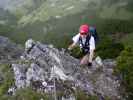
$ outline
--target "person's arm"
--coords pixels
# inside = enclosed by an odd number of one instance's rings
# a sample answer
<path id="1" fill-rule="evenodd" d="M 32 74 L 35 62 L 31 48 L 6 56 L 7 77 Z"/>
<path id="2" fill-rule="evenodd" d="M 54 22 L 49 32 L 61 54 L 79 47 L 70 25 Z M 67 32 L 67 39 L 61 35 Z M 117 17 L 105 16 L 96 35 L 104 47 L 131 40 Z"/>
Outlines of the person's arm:
<path id="1" fill-rule="evenodd" d="M 89 61 L 91 64 L 94 56 L 94 50 L 92 48 L 90 51 L 89 57 Z"/>
<path id="2" fill-rule="evenodd" d="M 72 50 L 74 47 L 78 45 L 79 38 L 80 34 L 75 35 L 72 39 L 73 41 L 73 42 L 68 48 L 68 50 Z"/>
<path id="3" fill-rule="evenodd" d="M 76 43 L 72 43 L 68 48 L 68 50 L 72 50 L 76 45 Z"/>
<path id="4" fill-rule="evenodd" d="M 90 52 L 89 57 L 89 61 L 91 64 L 94 56 L 95 45 L 95 42 L 94 37 L 91 37 L 90 42 L 90 50 L 89 54 Z"/>

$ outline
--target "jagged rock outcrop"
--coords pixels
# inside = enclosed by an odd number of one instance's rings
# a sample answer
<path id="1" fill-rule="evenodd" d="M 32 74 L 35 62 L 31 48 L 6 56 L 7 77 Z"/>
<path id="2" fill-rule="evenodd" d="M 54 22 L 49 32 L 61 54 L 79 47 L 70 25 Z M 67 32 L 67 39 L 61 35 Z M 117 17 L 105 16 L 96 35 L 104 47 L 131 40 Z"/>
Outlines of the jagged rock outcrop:
<path id="1" fill-rule="evenodd" d="M 21 57 L 21 60 L 17 63 L 12 64 L 12 69 L 13 67 L 15 78 L 15 84 L 19 90 L 19 88 L 22 88 L 28 87 L 30 86 L 34 88 L 35 90 L 40 91 L 46 92 L 55 91 L 55 87 L 56 87 L 56 91 L 60 91 L 65 93 L 64 94 L 66 98 L 71 97 L 77 89 L 79 89 L 83 91 L 89 95 L 95 95 L 99 96 L 99 98 L 109 97 L 113 100 L 115 100 L 120 99 L 119 88 L 120 88 L 119 81 L 118 77 L 112 75 L 113 71 L 113 69 L 115 66 L 115 61 L 114 61 L 110 59 L 98 62 L 101 58 L 97 58 L 97 59 L 93 61 L 93 63 L 92 67 L 82 66 L 79 65 L 79 60 L 71 56 L 67 53 L 62 50 L 63 51 L 60 51 L 52 46 L 53 45 L 46 45 L 39 42 L 35 42 L 31 39 L 26 42 L 26 49 L 24 53 Z"/>

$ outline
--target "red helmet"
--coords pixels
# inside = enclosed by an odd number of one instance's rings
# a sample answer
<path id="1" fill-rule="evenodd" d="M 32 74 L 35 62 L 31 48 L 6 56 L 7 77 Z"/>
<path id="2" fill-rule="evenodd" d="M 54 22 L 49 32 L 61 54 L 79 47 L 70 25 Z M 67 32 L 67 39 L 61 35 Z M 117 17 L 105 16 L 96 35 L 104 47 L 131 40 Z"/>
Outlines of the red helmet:
<path id="1" fill-rule="evenodd" d="M 80 35 L 87 35 L 89 31 L 89 26 L 86 24 L 82 25 L 81 24 L 79 31 Z"/>

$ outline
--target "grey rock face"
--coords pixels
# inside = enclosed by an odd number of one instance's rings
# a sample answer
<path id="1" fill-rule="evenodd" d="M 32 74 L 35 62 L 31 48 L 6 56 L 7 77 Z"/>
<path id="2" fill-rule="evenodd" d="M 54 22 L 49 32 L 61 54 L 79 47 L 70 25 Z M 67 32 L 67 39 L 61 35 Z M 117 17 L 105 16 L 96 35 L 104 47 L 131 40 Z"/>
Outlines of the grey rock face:
<path id="1" fill-rule="evenodd" d="M 15 59 L 19 58 L 22 53 L 23 50 L 22 47 L 17 45 L 11 41 L 7 38 L 2 36 L 0 36 L 0 58 L 1 62 L 3 60 L 8 60 Z"/>
<path id="2" fill-rule="evenodd" d="M 22 57 L 22 62 L 17 64 L 12 64 L 12 65 L 14 72 L 16 83 L 17 88 L 22 88 L 30 86 L 36 87 L 34 88 L 44 92 L 54 91 L 56 87 L 57 92 L 58 91 L 64 91 L 68 89 L 72 91 L 75 91 L 77 87 L 78 88 L 90 95 L 99 95 L 103 97 L 107 96 L 111 98 L 114 98 L 119 99 L 118 97 L 120 96 L 119 91 L 119 80 L 115 80 L 117 79 L 117 77 L 112 75 L 113 69 L 114 66 L 115 68 L 115 61 L 111 60 L 107 60 L 103 61 L 99 58 L 102 64 L 102 65 L 97 63 L 94 59 L 92 67 L 88 68 L 87 66 L 79 66 L 79 60 L 71 56 L 63 51 L 60 51 L 52 46 L 53 45 L 46 45 L 39 42 L 35 42 L 35 45 L 28 47 Z"/>

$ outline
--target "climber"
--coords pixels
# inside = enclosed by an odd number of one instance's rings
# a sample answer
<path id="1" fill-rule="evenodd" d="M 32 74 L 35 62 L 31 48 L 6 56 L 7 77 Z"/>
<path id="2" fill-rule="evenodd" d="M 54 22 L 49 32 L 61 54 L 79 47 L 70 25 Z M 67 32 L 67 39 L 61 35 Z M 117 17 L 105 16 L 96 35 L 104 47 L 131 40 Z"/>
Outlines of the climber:
<path id="1" fill-rule="evenodd" d="M 95 45 L 95 41 L 94 36 L 92 36 L 89 29 L 90 29 L 89 25 L 85 24 L 81 25 L 79 29 L 79 33 L 72 38 L 73 42 L 68 48 L 69 51 L 73 49 L 75 46 L 79 45 L 82 53 L 84 55 L 80 62 L 80 65 L 86 65 L 91 66 L 92 64 L 93 57 L 94 55 Z"/>

